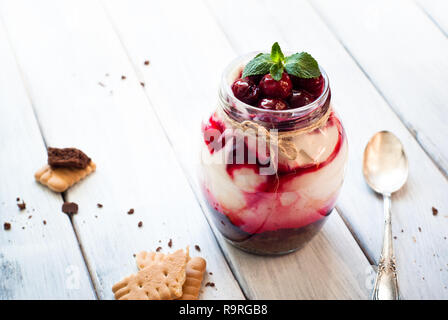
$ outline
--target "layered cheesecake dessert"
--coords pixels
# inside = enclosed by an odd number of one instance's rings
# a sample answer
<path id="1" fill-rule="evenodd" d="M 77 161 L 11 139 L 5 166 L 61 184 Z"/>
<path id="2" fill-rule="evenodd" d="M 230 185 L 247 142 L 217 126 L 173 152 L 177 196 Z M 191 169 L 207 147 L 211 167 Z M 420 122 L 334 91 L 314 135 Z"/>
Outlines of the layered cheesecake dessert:
<path id="1" fill-rule="evenodd" d="M 285 58 L 278 45 L 274 44 L 271 54 L 247 55 L 234 60 L 224 72 L 220 94 L 219 107 L 202 123 L 202 188 L 216 226 L 228 241 L 244 250 L 261 254 L 278 254 L 291 252 L 299 248 L 316 234 L 334 207 L 343 182 L 347 153 L 347 142 L 343 127 L 330 102 L 331 97 L 328 77 L 309 54 L 298 53 Z"/>

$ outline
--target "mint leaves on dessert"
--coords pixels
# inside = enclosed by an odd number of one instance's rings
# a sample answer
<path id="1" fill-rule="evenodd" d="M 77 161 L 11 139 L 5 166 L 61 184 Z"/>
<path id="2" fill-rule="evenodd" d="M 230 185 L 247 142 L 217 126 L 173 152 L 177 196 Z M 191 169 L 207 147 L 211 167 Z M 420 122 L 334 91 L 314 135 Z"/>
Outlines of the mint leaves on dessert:
<path id="1" fill-rule="evenodd" d="M 272 45 L 271 54 L 260 53 L 247 64 L 243 71 L 242 78 L 255 75 L 264 75 L 270 73 L 274 80 L 279 81 L 282 77 L 283 72 L 285 71 L 289 74 L 302 78 L 315 78 L 320 76 L 320 72 L 317 61 L 309 54 L 305 52 L 297 53 L 294 54 L 285 58 L 285 57 L 277 41 Z"/>
<path id="2" fill-rule="evenodd" d="M 320 72 L 317 61 L 309 54 L 305 52 L 300 52 L 302 53 L 297 53 L 290 56 L 285 59 L 285 69 L 287 73 L 301 78 L 315 78 L 320 76 Z"/>

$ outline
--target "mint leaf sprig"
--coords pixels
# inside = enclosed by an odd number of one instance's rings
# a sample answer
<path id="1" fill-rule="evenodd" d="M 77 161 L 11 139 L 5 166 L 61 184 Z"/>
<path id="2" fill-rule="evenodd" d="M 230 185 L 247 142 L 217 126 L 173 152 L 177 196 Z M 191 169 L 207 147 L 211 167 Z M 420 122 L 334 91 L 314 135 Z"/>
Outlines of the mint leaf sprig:
<path id="1" fill-rule="evenodd" d="M 308 53 L 304 52 L 292 54 L 291 56 L 285 57 L 277 41 L 272 45 L 271 54 L 260 53 L 250 61 L 245 67 L 243 71 L 242 77 L 257 75 L 264 75 L 270 73 L 274 80 L 279 81 L 282 77 L 283 73 L 285 69 L 288 74 L 296 76 L 300 78 L 315 78 L 320 76 L 320 70 L 317 61 Z"/>

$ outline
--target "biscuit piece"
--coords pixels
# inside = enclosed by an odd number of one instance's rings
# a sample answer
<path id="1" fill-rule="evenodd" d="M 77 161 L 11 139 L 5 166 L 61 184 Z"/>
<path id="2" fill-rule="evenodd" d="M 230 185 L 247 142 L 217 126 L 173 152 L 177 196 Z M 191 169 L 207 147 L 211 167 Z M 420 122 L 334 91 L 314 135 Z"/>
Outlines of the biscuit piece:
<path id="1" fill-rule="evenodd" d="M 194 257 L 189 259 L 186 266 L 186 279 L 182 289 L 183 293 L 181 297 L 177 300 L 197 300 L 201 286 L 202 281 L 204 273 L 206 269 L 206 262 L 204 258 L 198 257 Z M 151 252 L 150 253 L 144 252 L 140 252 L 136 257 L 137 264 L 139 269 L 143 269 L 149 265 L 153 261 L 153 257 L 158 254 Z"/>
<path id="2" fill-rule="evenodd" d="M 64 192 L 70 187 L 84 178 L 96 169 L 95 163 L 92 160 L 85 169 L 63 168 L 52 168 L 48 165 L 46 165 L 35 173 L 35 179 L 52 190 L 58 192 Z"/>
<path id="3" fill-rule="evenodd" d="M 63 167 L 83 169 L 87 167 L 91 160 L 89 157 L 80 150 L 75 148 L 64 148 L 62 149 L 49 147 L 47 150 L 48 158 L 48 163 L 52 168 L 59 167 Z"/>
<path id="4" fill-rule="evenodd" d="M 112 289 L 116 299 L 121 300 L 172 300 L 182 297 L 182 287 L 186 279 L 186 266 L 188 258 L 188 251 L 179 250 L 171 254 L 166 255 L 161 253 L 140 253 L 139 256 L 148 264 L 136 274 L 131 275 L 114 285 Z"/>
<path id="5" fill-rule="evenodd" d="M 186 280 L 183 286 L 183 295 L 177 300 L 197 300 L 198 298 L 201 285 L 206 267 L 206 262 L 204 258 L 198 257 L 192 257 L 188 262 L 186 268 Z"/>

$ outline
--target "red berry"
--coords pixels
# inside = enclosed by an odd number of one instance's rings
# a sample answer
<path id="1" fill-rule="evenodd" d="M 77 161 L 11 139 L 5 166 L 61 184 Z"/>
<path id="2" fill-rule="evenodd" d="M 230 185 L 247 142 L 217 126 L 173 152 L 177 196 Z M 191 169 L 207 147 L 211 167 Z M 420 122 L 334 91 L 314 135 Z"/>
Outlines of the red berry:
<path id="1" fill-rule="evenodd" d="M 262 93 L 265 97 L 272 98 L 285 99 L 291 94 L 292 88 L 292 83 L 288 75 L 285 71 L 279 81 L 274 80 L 270 74 L 266 74 L 261 80 L 259 84 Z"/>
<path id="2" fill-rule="evenodd" d="M 264 98 L 259 101 L 258 106 L 260 108 L 271 110 L 283 110 L 288 109 L 288 104 L 284 101 L 280 99 L 274 99 Z"/>
<path id="3" fill-rule="evenodd" d="M 318 76 L 320 77 L 314 78 L 308 78 L 308 79 L 291 76 L 292 81 L 295 89 L 300 90 L 298 89 L 303 89 L 307 91 L 313 95 L 317 97 L 322 93 L 324 86 L 324 80 L 322 75 Z"/>
<path id="4" fill-rule="evenodd" d="M 235 81 L 232 85 L 232 90 L 236 98 L 247 104 L 254 104 L 257 102 L 259 95 L 259 91 L 260 91 L 258 87 L 254 82 L 247 78 L 242 78 L 235 80 Z"/>
<path id="5" fill-rule="evenodd" d="M 293 90 L 292 94 L 288 101 L 292 109 L 293 108 L 298 108 L 306 105 L 309 104 L 314 101 L 314 96 L 304 90 Z"/>

